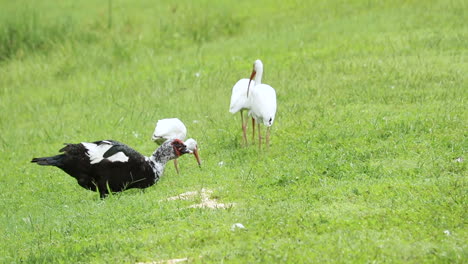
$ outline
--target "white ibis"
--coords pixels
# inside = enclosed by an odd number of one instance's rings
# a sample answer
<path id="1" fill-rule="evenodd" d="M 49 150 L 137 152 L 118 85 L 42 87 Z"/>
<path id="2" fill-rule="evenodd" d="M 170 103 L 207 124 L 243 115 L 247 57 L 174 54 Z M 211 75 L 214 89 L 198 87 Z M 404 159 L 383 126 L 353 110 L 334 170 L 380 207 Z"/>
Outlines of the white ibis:
<path id="1" fill-rule="evenodd" d="M 229 112 L 233 114 L 240 112 L 242 125 L 243 135 L 243 144 L 247 145 L 247 140 L 246 131 L 248 118 L 246 116 L 244 124 L 244 119 L 243 114 L 244 110 L 250 110 L 249 101 L 247 96 L 247 92 L 250 80 L 248 79 L 241 79 L 232 87 L 232 92 L 230 104 L 230 108 Z"/>
<path id="2" fill-rule="evenodd" d="M 177 158 L 186 153 L 192 153 L 182 141 L 178 139 L 174 139 L 163 143 L 150 157 L 146 157 L 126 145 L 116 141 L 111 140 L 107 140 L 91 142 L 84 142 L 76 144 L 68 144 L 59 151 L 64 153 L 49 157 L 33 158 L 31 162 L 41 165 L 51 166 L 55 166 L 61 169 L 68 174 L 77 179 L 79 185 L 86 189 L 99 192 L 101 199 L 105 197 L 111 192 L 120 192 L 132 188 L 138 188 L 142 189 L 154 185 L 162 175 L 167 161 Z"/>
<path id="3" fill-rule="evenodd" d="M 186 137 L 187 131 L 186 126 L 177 118 L 168 118 L 166 119 L 162 119 L 157 122 L 152 138 L 157 144 L 161 144 L 167 140 L 178 139 L 184 141 Z M 194 139 L 191 138 L 184 142 L 189 150 L 193 153 L 197 160 L 199 167 L 201 163 L 198 152 L 198 148 L 197 143 Z M 177 173 L 179 173 L 179 171 L 177 159 L 174 159 L 174 163 Z"/>
<path id="4" fill-rule="evenodd" d="M 248 114 L 252 116 L 253 138 L 255 133 L 255 120 L 258 124 L 259 144 L 259 148 L 261 148 L 262 139 L 261 135 L 260 122 L 267 126 L 266 135 L 266 143 L 267 149 L 269 146 L 270 128 L 274 121 L 277 107 L 276 100 L 276 93 L 274 89 L 269 85 L 261 83 L 262 76 L 263 72 L 263 65 L 261 60 L 256 60 L 254 64 L 247 90 L 247 95 L 249 102 L 250 110 Z M 256 79 L 251 85 L 250 81 L 254 78 Z"/>

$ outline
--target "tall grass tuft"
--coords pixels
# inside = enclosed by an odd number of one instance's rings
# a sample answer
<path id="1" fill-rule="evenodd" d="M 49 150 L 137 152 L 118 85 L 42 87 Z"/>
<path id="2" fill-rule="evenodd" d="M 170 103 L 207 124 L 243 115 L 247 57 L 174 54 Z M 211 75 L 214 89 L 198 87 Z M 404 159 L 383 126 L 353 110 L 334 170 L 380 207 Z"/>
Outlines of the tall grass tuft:
<path id="1" fill-rule="evenodd" d="M 64 14 L 63 16 L 50 19 L 45 18 L 38 12 L 34 10 L 25 10 L 19 13 L 16 13 L 0 18 L 0 24 L 2 25 L 0 29 L 0 61 L 4 61 L 15 57 L 22 58 L 29 54 L 37 52 L 47 52 L 54 48 L 57 44 L 72 40 L 87 41 L 92 40 L 94 37 L 85 36 L 93 33 L 79 28 L 74 18 L 70 15 Z"/>

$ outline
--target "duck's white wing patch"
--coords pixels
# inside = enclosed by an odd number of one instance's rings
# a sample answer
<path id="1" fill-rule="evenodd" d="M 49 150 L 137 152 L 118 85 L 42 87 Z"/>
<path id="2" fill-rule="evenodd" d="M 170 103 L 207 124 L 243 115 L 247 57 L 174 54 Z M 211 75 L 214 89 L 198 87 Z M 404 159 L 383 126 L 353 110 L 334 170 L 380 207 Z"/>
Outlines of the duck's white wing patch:
<path id="1" fill-rule="evenodd" d="M 114 162 L 127 162 L 129 159 L 128 155 L 127 157 L 123 152 L 117 152 L 117 153 L 107 158 L 109 161 Z"/>
<path id="2" fill-rule="evenodd" d="M 81 144 L 85 147 L 87 151 L 86 155 L 90 158 L 90 164 L 95 164 L 100 162 L 105 159 L 111 162 L 127 162 L 130 158 L 124 152 L 118 150 L 121 150 L 121 146 L 115 144 L 109 141 L 102 141 L 97 144 L 95 143 L 82 142 Z M 111 150 L 114 146 L 114 151 Z M 110 149 L 111 152 L 107 153 Z"/>
<path id="3" fill-rule="evenodd" d="M 98 163 L 104 159 L 103 154 L 108 151 L 113 145 L 109 144 L 99 144 L 99 145 L 92 143 L 83 142 L 81 143 L 87 150 L 87 154 L 90 159 L 90 164 L 94 164 Z"/>
<path id="4" fill-rule="evenodd" d="M 87 150 L 87 154 L 90 159 L 90 164 L 94 164 L 98 163 L 104 159 L 103 156 L 105 152 L 109 150 L 112 146 L 113 145 L 104 144 L 98 145 L 93 143 L 89 143 L 83 142 L 82 145 L 84 145 Z"/>

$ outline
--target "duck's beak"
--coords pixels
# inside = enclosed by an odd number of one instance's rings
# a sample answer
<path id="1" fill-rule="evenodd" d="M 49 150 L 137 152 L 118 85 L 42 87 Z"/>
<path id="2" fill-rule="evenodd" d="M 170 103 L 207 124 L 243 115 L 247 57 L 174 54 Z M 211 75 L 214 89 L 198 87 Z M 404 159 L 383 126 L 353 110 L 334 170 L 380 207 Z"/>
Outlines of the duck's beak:
<path id="1" fill-rule="evenodd" d="M 251 74 L 251 76 L 249 80 L 247 92 L 247 97 L 249 96 L 249 92 L 250 84 L 253 78 L 255 77 L 256 73 L 255 69 L 254 69 Z"/>

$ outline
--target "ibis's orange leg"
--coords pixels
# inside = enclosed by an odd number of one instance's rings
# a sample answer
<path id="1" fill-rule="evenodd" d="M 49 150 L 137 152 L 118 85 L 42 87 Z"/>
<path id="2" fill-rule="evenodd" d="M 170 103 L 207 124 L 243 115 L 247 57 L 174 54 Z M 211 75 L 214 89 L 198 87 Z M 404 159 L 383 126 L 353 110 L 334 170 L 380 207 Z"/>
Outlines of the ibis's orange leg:
<path id="1" fill-rule="evenodd" d="M 252 137 L 252 141 L 254 144 L 255 136 L 255 120 L 256 119 L 252 118 L 252 130 L 253 128 Z"/>
<path id="2" fill-rule="evenodd" d="M 262 139 L 261 136 L 261 130 L 260 123 L 258 123 L 258 128 L 259 142 L 259 150 L 261 150 Z"/>
<path id="3" fill-rule="evenodd" d="M 240 111 L 241 117 L 242 126 L 243 134 L 243 144 L 246 145 L 247 145 L 247 141 L 246 130 L 247 122 L 248 118 L 244 124 L 243 111 L 243 110 Z"/>
<path id="4" fill-rule="evenodd" d="M 177 174 L 179 174 L 178 161 L 177 159 L 174 159 L 174 162 L 175 168 L 177 172 Z"/>
<path id="5" fill-rule="evenodd" d="M 269 144 L 270 132 L 270 128 L 268 125 L 266 133 L 266 148 L 269 149 Z"/>

